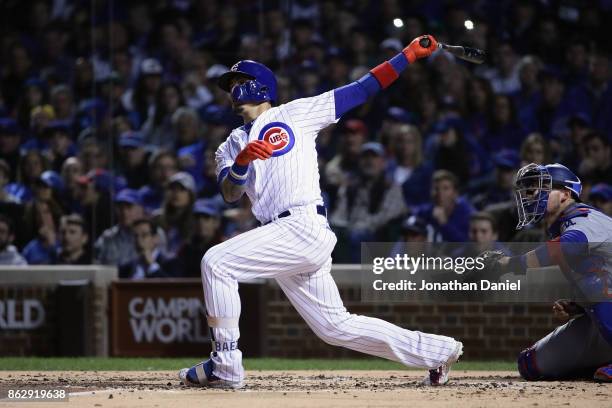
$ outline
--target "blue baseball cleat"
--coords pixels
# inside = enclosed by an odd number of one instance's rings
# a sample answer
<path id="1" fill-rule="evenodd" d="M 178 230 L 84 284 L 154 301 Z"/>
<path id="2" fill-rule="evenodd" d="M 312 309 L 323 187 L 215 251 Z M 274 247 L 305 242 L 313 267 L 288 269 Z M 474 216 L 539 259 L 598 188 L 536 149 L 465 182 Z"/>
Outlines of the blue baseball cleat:
<path id="1" fill-rule="evenodd" d="M 233 389 L 243 388 L 244 384 L 242 381 L 230 381 L 221 379 L 213 375 L 213 362 L 209 359 L 190 368 L 184 368 L 179 371 L 179 378 L 183 384 L 189 386 L 204 387 L 226 389 L 228 388 Z"/>
<path id="2" fill-rule="evenodd" d="M 601 367 L 595 371 L 593 379 L 599 382 L 612 382 L 612 364 L 609 364 L 609 365 Z"/>

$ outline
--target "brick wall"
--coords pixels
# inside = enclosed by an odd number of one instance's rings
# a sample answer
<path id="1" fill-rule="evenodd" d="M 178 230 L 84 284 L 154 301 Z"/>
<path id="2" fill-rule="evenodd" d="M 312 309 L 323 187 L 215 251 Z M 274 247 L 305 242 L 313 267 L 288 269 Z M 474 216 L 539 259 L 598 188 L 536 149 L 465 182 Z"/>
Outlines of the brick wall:
<path id="1" fill-rule="evenodd" d="M 58 322 L 62 317 L 58 316 L 57 305 L 57 285 L 33 286 L 0 286 L 0 300 L 14 299 L 17 303 L 15 319 L 21 321 L 23 317 L 23 299 L 37 299 L 41 302 L 45 312 L 45 318 L 43 323 L 40 327 L 33 329 L 0 329 L 0 355 L 21 356 L 33 355 L 40 356 L 51 356 L 60 354 L 58 340 L 60 328 Z M 107 301 L 107 289 L 103 287 L 91 287 L 92 293 L 90 300 L 88 320 L 92 326 L 88 331 L 85 348 L 87 355 L 107 355 L 108 332 L 106 327 Z"/>
<path id="2" fill-rule="evenodd" d="M 13 299 L 17 301 L 16 314 L 16 320 L 22 321 L 23 317 L 23 308 L 21 307 L 24 299 L 39 299 L 45 311 L 45 318 L 44 322 L 40 327 L 31 330 L 15 329 L 0 329 L 0 355 L 22 356 L 27 355 L 33 355 L 50 356 L 55 354 L 57 340 L 56 317 L 55 287 L 41 286 L 36 287 L 18 286 L 12 287 L 0 286 L 0 300 Z"/>
<path id="3" fill-rule="evenodd" d="M 380 318 L 409 329 L 452 336 L 461 340 L 464 344 L 465 357 L 470 359 L 491 360 L 514 360 L 519 352 L 551 331 L 555 326 L 552 316 L 550 304 L 530 304 L 526 305 L 461 303 L 443 304 L 407 304 L 403 303 L 377 304 L 365 304 L 361 302 L 359 288 L 340 286 L 340 293 L 348 310 L 353 313 L 362 314 Z M 265 354 L 271 357 L 300 357 L 305 358 L 324 357 L 356 357 L 364 355 L 343 348 L 330 346 L 318 339 L 295 310 L 279 288 L 274 285 L 267 285 L 266 290 L 267 308 L 267 318 L 264 323 L 265 343 Z"/>

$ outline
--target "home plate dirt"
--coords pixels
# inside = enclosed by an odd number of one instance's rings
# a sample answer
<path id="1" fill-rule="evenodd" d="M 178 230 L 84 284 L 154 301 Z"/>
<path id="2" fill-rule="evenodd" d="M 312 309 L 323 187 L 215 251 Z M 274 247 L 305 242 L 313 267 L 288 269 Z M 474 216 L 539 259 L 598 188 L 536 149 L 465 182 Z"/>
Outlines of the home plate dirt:
<path id="1" fill-rule="evenodd" d="M 130 372 L 126 371 L 66 372 L 52 371 L 42 372 L 0 371 L 0 395 L 6 396 L 9 389 L 46 389 L 63 388 L 70 393 L 69 401 L 61 404 L 76 407 L 183 407 L 200 406 L 208 408 L 259 407 L 407 407 L 506 407 L 612 407 L 612 384 L 598 384 L 586 381 L 546 382 L 524 382 L 514 372 L 454 371 L 449 386 L 432 388 L 419 386 L 423 371 L 248 371 L 247 386 L 242 390 L 209 390 L 182 386 L 173 371 L 144 372 Z M 0 406 L 40 406 L 49 407 L 48 402 L 30 403 L 16 403 L 0 399 Z"/>

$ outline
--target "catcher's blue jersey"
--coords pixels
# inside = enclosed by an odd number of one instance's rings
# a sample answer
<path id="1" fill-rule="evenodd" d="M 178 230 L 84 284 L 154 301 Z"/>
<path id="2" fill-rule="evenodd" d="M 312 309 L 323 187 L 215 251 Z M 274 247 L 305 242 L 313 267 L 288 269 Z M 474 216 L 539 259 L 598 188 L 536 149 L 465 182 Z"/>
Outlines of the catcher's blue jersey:
<path id="1" fill-rule="evenodd" d="M 603 336 L 612 344 L 612 218 L 592 207 L 582 204 L 576 204 L 566 210 L 552 227 L 550 232 L 558 234 L 556 240 L 560 241 L 565 263 L 577 278 L 578 283 L 583 292 L 595 294 L 600 299 L 602 295 L 607 297 L 609 301 L 596 303 L 587 308 L 587 312 L 593 317 L 598 324 Z"/>

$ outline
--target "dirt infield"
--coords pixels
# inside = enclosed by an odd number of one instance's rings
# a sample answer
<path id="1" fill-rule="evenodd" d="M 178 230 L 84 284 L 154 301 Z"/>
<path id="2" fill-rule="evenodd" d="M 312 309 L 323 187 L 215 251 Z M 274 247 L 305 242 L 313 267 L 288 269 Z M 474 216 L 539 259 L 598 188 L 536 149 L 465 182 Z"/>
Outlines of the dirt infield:
<path id="1" fill-rule="evenodd" d="M 68 406 L 81 407 L 179 407 L 202 406 L 207 408 L 260 407 L 407 407 L 497 407 L 564 407 L 571 406 L 589 407 L 612 406 L 612 385 L 582 381 L 529 383 L 521 381 L 514 372 L 455 371 L 448 386 L 435 388 L 418 386 L 424 372 L 420 371 L 252 371 L 248 373 L 248 384 L 245 389 L 236 391 L 208 390 L 181 386 L 174 372 L 165 371 L 147 372 L 110 371 L 88 372 L 40 372 L 2 371 L 0 375 L 0 395 L 6 395 L 8 389 L 23 388 L 63 388 L 70 392 Z M 49 406 L 48 402 L 22 404 L 0 399 L 0 406 Z"/>

